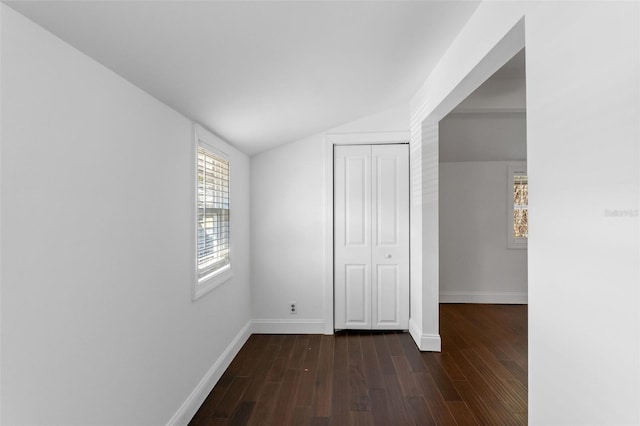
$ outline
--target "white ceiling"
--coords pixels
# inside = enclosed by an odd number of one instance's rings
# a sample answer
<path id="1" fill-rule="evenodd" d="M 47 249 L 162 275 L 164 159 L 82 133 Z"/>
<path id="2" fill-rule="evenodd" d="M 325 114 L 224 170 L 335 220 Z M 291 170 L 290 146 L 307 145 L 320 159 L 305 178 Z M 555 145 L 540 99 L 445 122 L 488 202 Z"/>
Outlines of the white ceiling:
<path id="1" fill-rule="evenodd" d="M 471 94 L 456 107 L 452 112 L 457 113 L 498 112 L 526 112 L 526 106 L 525 49 L 518 53 Z"/>
<path id="2" fill-rule="evenodd" d="M 525 50 L 523 49 L 512 58 L 463 101 L 448 115 L 440 122 L 440 144 L 439 153 L 441 162 L 479 161 L 526 161 L 526 83 Z"/>
<path id="3" fill-rule="evenodd" d="M 211 1 L 7 1 L 10 6 L 191 119 L 204 125 L 246 153 L 253 154 L 391 107 L 409 100 L 475 10 L 480 1 L 256 1 L 219 2 Z"/>

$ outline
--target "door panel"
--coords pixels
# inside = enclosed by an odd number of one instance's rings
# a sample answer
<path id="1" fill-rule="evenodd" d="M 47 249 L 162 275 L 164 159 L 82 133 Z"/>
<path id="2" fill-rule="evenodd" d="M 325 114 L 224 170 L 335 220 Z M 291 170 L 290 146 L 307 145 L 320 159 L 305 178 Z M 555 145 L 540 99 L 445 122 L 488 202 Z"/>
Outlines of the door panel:
<path id="1" fill-rule="evenodd" d="M 400 295 L 398 269 L 398 265 L 378 265 L 377 270 L 377 325 L 386 325 L 397 326 L 400 322 L 400 312 L 399 299 Z"/>
<path id="2" fill-rule="evenodd" d="M 349 327 L 362 327 L 370 325 L 370 292 L 369 265 L 345 265 L 345 298 L 346 302 L 345 317 L 345 325 Z"/>
<path id="3" fill-rule="evenodd" d="M 335 146 L 334 151 L 334 243 L 335 329 L 408 329 L 409 309 L 409 230 L 408 145 L 357 145 L 353 146 Z"/>
<path id="4" fill-rule="evenodd" d="M 334 179 L 334 244 L 335 327 L 339 329 L 350 328 L 371 329 L 371 178 L 371 150 L 370 146 L 335 146 Z"/>
<path id="5" fill-rule="evenodd" d="M 407 145 L 372 145 L 372 152 L 372 232 L 372 270 L 376 272 L 372 277 L 372 287 L 377 290 L 372 293 L 373 304 L 376 308 L 372 310 L 373 329 L 408 329 L 409 311 L 409 192 L 408 181 L 409 177 L 408 150 Z"/>
<path id="6" fill-rule="evenodd" d="M 394 246 L 398 246 L 398 217 L 397 182 L 398 165 L 396 158 L 387 158 L 373 157 L 376 162 L 375 171 L 377 173 L 375 207 L 378 220 L 374 222 L 377 228 L 376 243 L 379 246 L 387 245 Z"/>
<path id="7" fill-rule="evenodd" d="M 368 242 L 368 231 L 367 227 L 369 223 L 368 215 L 370 210 L 366 207 L 370 200 L 370 189 L 367 175 L 369 171 L 368 157 L 359 156 L 345 157 L 345 174 L 344 178 L 345 182 L 344 214 L 345 236 L 345 246 L 365 246 Z"/>

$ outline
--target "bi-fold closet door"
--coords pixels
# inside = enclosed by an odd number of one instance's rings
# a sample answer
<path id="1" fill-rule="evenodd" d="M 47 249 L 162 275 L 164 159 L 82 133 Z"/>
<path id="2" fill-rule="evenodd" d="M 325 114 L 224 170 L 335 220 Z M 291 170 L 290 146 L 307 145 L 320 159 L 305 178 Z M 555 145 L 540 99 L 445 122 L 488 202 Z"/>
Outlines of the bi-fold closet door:
<path id="1" fill-rule="evenodd" d="M 409 311 L 409 179 L 408 144 L 391 144 L 387 145 L 335 145 L 334 150 L 334 295 L 335 329 L 408 329 Z"/>

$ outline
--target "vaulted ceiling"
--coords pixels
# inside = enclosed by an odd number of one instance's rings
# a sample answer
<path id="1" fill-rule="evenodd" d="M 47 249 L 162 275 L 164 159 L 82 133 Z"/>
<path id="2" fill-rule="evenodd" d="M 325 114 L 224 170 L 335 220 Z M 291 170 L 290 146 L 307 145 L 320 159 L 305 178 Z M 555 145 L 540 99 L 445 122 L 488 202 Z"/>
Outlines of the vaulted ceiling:
<path id="1" fill-rule="evenodd" d="M 10 1 L 5 3 L 189 118 L 204 125 L 246 153 L 253 154 L 327 129 L 340 124 L 407 102 L 427 76 L 478 6 L 479 1 L 186 1 Z"/>
<path id="2" fill-rule="evenodd" d="M 526 108 L 526 81 L 525 50 L 523 49 L 518 53 L 471 94 L 456 107 L 452 112 L 457 113 L 490 112 L 525 112 Z"/>

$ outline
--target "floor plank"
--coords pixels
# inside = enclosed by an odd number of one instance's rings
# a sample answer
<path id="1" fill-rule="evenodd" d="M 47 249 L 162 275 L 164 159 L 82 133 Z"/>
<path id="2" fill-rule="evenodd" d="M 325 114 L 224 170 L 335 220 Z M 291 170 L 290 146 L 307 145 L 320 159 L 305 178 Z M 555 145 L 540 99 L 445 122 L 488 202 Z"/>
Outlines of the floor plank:
<path id="1" fill-rule="evenodd" d="M 315 422 L 323 422 L 325 418 L 328 423 L 331 412 L 333 377 L 333 364 L 334 342 L 333 336 L 321 336 L 320 348 L 318 358 L 318 364 L 312 406 L 312 415 L 316 418 Z"/>
<path id="2" fill-rule="evenodd" d="M 217 407 L 216 408 L 213 414 L 213 418 L 229 418 L 235 410 L 237 405 L 241 402 L 241 399 L 249 383 L 249 377 L 237 376 L 232 383 Z"/>
<path id="3" fill-rule="evenodd" d="M 275 407 L 271 423 L 274 426 L 286 425 L 291 423 L 293 418 L 295 406 L 294 402 L 300 379 L 300 369 L 288 369 L 285 374 Z"/>
<path id="4" fill-rule="evenodd" d="M 263 425 L 270 424 L 273 413 L 279 394 L 281 383 L 275 382 L 269 382 L 264 384 L 258 397 L 252 414 L 247 423 L 250 425 Z"/>
<path id="5" fill-rule="evenodd" d="M 349 364 L 348 369 L 348 392 L 351 412 L 368 411 L 370 410 L 369 394 L 367 384 L 364 373 L 364 363 L 362 351 L 360 343 L 360 333 L 350 333 L 347 340 L 348 360 Z M 361 416 L 352 417 L 352 420 L 364 418 Z"/>
<path id="6" fill-rule="evenodd" d="M 350 410 L 349 406 L 348 391 L 349 384 L 348 375 L 348 361 L 347 338 L 346 334 L 335 335 L 334 354 L 333 363 L 334 363 L 332 383 L 333 381 L 330 423 L 332 425 L 340 425 L 340 422 L 349 422 L 349 414 Z"/>
<path id="7" fill-rule="evenodd" d="M 421 397 L 410 397 L 406 399 L 407 405 L 406 403 L 407 409 L 406 410 L 409 418 L 414 424 L 423 425 L 437 425 L 433 417 L 425 399 Z"/>
<path id="8" fill-rule="evenodd" d="M 459 425 L 477 425 L 478 423 L 473 416 L 466 403 L 462 401 L 448 401 L 447 405 L 454 418 Z"/>

